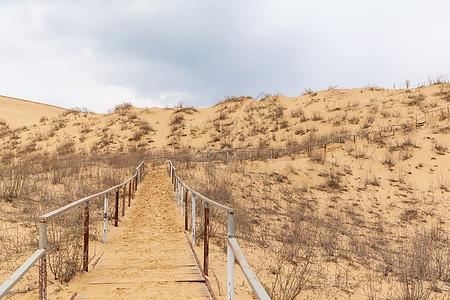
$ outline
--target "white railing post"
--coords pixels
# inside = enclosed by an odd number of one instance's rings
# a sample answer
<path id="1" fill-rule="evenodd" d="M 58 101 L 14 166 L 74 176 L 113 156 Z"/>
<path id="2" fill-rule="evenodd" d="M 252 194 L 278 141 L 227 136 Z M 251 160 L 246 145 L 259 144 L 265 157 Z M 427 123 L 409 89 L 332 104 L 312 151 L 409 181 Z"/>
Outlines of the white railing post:
<path id="1" fill-rule="evenodd" d="M 38 300 L 47 300 L 47 253 L 44 253 L 40 259 L 39 270 L 39 291 Z M 46 250 L 47 246 L 47 219 L 40 219 L 39 230 L 39 249 L 43 249 Z"/>
<path id="2" fill-rule="evenodd" d="M 234 238 L 234 212 L 230 212 L 228 215 L 228 225 L 227 252 L 227 299 L 230 300 L 234 300 L 234 261 L 235 259 L 233 251 L 228 240 L 228 238 Z"/>
<path id="3" fill-rule="evenodd" d="M 179 190 L 178 192 L 179 186 L 179 180 L 178 182 L 177 178 L 175 178 L 175 195 L 177 200 L 178 206 L 180 206 L 179 197 L 178 198 Z"/>
<path id="4" fill-rule="evenodd" d="M 103 234 L 103 243 L 106 244 L 107 242 L 107 231 L 108 213 L 108 201 L 109 195 L 110 194 L 106 193 L 104 199 L 104 217 Z M 131 193 L 131 188 L 129 192 Z"/>
<path id="5" fill-rule="evenodd" d="M 183 216 L 183 207 L 184 195 L 184 191 L 185 187 L 183 185 L 181 188 L 181 202 L 180 200 L 181 204 L 180 202 L 181 206 L 180 208 L 181 210 L 181 216 Z"/>
<path id="6" fill-rule="evenodd" d="M 192 195 L 192 244 L 195 245 L 195 241 L 196 225 L 196 213 L 195 215 L 196 207 L 196 197 L 194 193 Z"/>

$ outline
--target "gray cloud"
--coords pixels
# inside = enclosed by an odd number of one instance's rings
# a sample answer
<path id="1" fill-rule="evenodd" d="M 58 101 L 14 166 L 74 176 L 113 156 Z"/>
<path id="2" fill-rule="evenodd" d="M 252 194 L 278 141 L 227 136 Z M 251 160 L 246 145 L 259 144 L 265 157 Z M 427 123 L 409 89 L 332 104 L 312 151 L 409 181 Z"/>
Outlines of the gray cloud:
<path id="1" fill-rule="evenodd" d="M 123 101 L 130 101 L 139 106 L 173 105 L 180 101 L 200 107 L 208 106 L 225 95 L 256 95 L 261 91 L 284 94 L 290 96 L 299 95 L 305 88 L 326 89 L 330 84 L 346 88 L 361 87 L 369 83 L 384 86 L 399 85 L 406 77 L 414 82 L 425 81 L 428 75 L 445 74 L 450 66 L 448 58 L 450 22 L 445 15 L 450 6 L 446 1 L 379 1 L 370 5 L 363 1 L 205 1 L 24 1 L 0 2 L 0 50 L 0 94 L 38 100 L 66 107 L 83 106 L 102 112 Z"/>

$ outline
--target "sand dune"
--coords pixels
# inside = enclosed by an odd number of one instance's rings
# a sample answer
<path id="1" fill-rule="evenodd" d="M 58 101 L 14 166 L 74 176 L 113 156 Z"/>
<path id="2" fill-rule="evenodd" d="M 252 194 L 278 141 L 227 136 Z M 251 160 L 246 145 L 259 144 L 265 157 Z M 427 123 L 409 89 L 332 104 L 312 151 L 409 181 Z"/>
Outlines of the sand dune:
<path id="1" fill-rule="evenodd" d="M 66 109 L 46 104 L 26 100 L 4 96 L 0 96 L 0 121 L 5 121 L 10 129 L 14 129 L 39 123 L 42 117 L 53 118 L 66 111 Z"/>

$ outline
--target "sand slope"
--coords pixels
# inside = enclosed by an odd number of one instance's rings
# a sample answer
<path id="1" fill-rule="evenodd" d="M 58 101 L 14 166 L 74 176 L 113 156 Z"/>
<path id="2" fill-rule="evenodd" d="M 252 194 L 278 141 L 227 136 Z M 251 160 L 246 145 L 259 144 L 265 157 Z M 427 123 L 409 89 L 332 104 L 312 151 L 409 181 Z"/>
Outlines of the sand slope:
<path id="1" fill-rule="evenodd" d="M 28 126 L 39 123 L 39 122 L 42 117 L 53 118 L 66 111 L 66 109 L 54 106 L 21 99 L 4 96 L 0 96 L 0 121 L 5 121 L 11 130 L 19 127 Z"/>

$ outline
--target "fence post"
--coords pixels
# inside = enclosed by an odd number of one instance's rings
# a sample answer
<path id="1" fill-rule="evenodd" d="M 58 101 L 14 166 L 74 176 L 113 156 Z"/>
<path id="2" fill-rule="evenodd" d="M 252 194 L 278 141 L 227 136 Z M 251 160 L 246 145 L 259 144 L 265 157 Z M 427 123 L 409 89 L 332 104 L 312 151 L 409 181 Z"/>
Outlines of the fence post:
<path id="1" fill-rule="evenodd" d="M 183 200 L 184 195 L 184 191 L 185 187 L 183 186 L 181 186 L 181 192 L 180 190 L 181 195 L 180 204 L 181 205 L 180 210 L 181 212 L 181 216 L 183 216 L 183 206 L 184 198 Z"/>
<path id="2" fill-rule="evenodd" d="M 175 198 L 176 196 L 178 206 L 180 206 L 180 200 L 178 196 L 179 192 L 179 182 L 176 178 L 175 181 L 176 179 L 175 188 Z"/>
<path id="3" fill-rule="evenodd" d="M 249 160 L 252 160 L 252 150 L 250 150 L 249 153 Z"/>
<path id="4" fill-rule="evenodd" d="M 85 211 L 84 230 L 84 243 L 83 262 L 83 269 L 86 273 L 88 271 L 89 253 L 89 201 L 87 201 L 85 207 Z"/>
<path id="5" fill-rule="evenodd" d="M 229 212 L 228 217 L 228 226 L 227 251 L 227 299 L 230 300 L 234 300 L 234 261 L 235 259 L 234 254 L 230 245 L 228 241 L 228 238 L 234 238 L 234 212 Z"/>
<path id="6" fill-rule="evenodd" d="M 131 184 L 131 179 L 129 182 L 128 200 L 128 205 L 130 208 L 131 202 L 132 191 Z"/>
<path id="7" fill-rule="evenodd" d="M 126 199 L 126 183 L 123 188 L 123 198 L 122 213 L 122 217 L 126 216 L 125 215 L 125 211 Z"/>
<path id="8" fill-rule="evenodd" d="M 103 235 L 103 243 L 106 244 L 107 242 L 107 230 L 108 212 L 108 202 L 109 194 L 107 193 L 105 194 L 104 203 L 104 218 Z"/>
<path id="9" fill-rule="evenodd" d="M 324 147 L 324 153 L 326 153 L 327 144 L 325 142 Z"/>
<path id="10" fill-rule="evenodd" d="M 47 298 L 47 253 L 43 253 L 45 254 L 40 258 L 39 271 L 39 300 L 46 300 Z M 40 220 L 39 229 L 39 249 L 45 249 L 46 251 L 47 245 L 47 221 L 46 219 L 42 219 Z"/>
<path id="11" fill-rule="evenodd" d="M 188 191 L 186 188 L 185 195 L 185 229 L 187 232 L 188 228 Z"/>
<path id="12" fill-rule="evenodd" d="M 270 150 L 271 157 L 271 161 L 273 158 L 273 150 Z"/>
<path id="13" fill-rule="evenodd" d="M 134 183 L 134 190 L 137 191 L 138 181 L 137 183 L 137 179 L 135 176 Z"/>
<path id="14" fill-rule="evenodd" d="M 210 211 L 209 204 L 208 202 L 205 202 L 205 218 L 204 229 L 205 227 L 204 236 L 204 274 L 208 276 L 208 272 L 209 252 L 209 215 Z"/>
<path id="15" fill-rule="evenodd" d="M 196 209 L 196 198 L 194 192 L 192 195 L 192 230 L 192 244 L 195 245 L 195 241 L 196 217 L 195 211 Z"/>
<path id="16" fill-rule="evenodd" d="M 235 163 L 237 159 L 237 151 L 235 149 L 234 159 L 235 157 Z"/>
<path id="17" fill-rule="evenodd" d="M 114 226 L 117 227 L 118 227 L 119 211 L 119 188 L 116 188 L 115 206 L 115 214 L 114 219 L 115 217 L 115 222 Z"/>
<path id="18" fill-rule="evenodd" d="M 227 149 L 227 163 L 229 160 L 229 153 Z"/>

